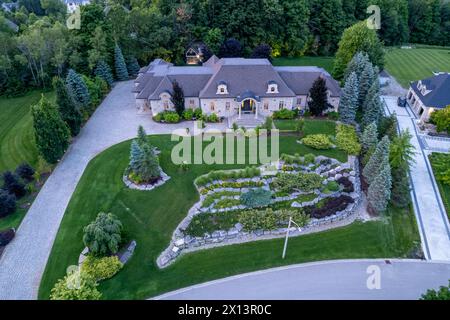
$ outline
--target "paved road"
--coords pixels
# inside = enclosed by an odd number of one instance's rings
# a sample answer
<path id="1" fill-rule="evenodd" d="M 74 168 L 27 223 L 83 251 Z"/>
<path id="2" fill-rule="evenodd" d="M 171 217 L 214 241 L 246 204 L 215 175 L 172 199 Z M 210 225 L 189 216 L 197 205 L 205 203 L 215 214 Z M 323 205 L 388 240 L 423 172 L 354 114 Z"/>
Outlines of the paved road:
<path id="1" fill-rule="evenodd" d="M 413 136 L 411 141 L 416 149 L 415 156 L 415 163 L 410 171 L 413 190 L 412 189 L 413 202 L 423 246 L 424 252 L 427 259 L 450 261 L 450 228 L 449 223 L 431 168 L 427 155 L 429 152 L 423 145 L 414 125 L 415 121 L 415 117 L 411 110 L 398 107 L 396 102 L 398 98 L 386 96 L 383 98 L 386 103 L 388 113 L 396 113 L 400 130 L 408 129 Z"/>
<path id="2" fill-rule="evenodd" d="M 38 287 L 57 232 L 62 218 L 72 194 L 89 161 L 96 155 L 107 148 L 122 141 L 135 137 L 139 125 L 143 125 L 148 134 L 171 133 L 173 129 L 190 127 L 192 133 L 193 123 L 183 123 L 171 125 L 165 124 L 159 124 L 152 121 L 149 115 L 137 115 L 133 95 L 131 91 L 133 85 L 132 81 L 118 83 L 96 111 L 75 140 L 65 155 L 46 182 L 30 208 L 19 228 L 15 239 L 6 249 L 0 260 L 0 299 L 33 299 L 37 298 Z"/>
<path id="3" fill-rule="evenodd" d="M 292 300 L 299 299 L 417 299 L 429 288 L 437 288 L 442 285 L 447 285 L 450 278 L 450 263 L 427 262 L 416 260 L 390 260 L 390 265 L 383 260 L 343 260 L 302 264 L 256 272 L 223 279 L 179 290 L 154 298 L 166 300 L 203 300 L 221 299 L 225 300 L 268 299 Z M 372 281 L 375 274 L 379 274 L 379 289 L 368 289 L 367 282 L 371 276 L 369 283 L 376 285 L 377 281 Z M 375 266 L 376 272 L 370 269 L 368 274 L 368 268 Z"/>

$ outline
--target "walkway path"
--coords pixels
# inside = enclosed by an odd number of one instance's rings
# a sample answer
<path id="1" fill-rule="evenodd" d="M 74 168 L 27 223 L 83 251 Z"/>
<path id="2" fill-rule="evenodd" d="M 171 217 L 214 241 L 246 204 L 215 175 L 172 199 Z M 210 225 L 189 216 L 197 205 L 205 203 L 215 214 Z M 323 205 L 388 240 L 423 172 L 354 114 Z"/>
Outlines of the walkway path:
<path id="1" fill-rule="evenodd" d="M 74 190 L 89 161 L 96 155 L 107 148 L 122 141 L 130 139 L 136 136 L 138 126 L 143 125 L 148 134 L 171 133 L 173 129 L 190 127 L 192 133 L 193 122 L 170 125 L 166 124 L 159 124 L 152 121 L 149 115 L 137 115 L 133 95 L 131 91 L 133 85 L 132 81 L 118 83 L 96 111 L 81 132 L 46 182 L 27 213 L 17 232 L 16 237 L 7 247 L 0 260 L 0 299 L 36 299 L 41 278 L 62 218 Z"/>
<path id="2" fill-rule="evenodd" d="M 189 287 L 165 294 L 153 299 L 182 300 L 212 299 L 235 300 L 281 299 L 285 300 L 306 299 L 417 299 L 428 289 L 432 288 L 436 289 L 442 285 L 447 285 L 450 278 L 450 263 L 425 262 L 418 260 L 393 260 L 387 261 L 379 260 L 341 260 L 301 264 L 244 274 Z M 369 289 L 367 285 L 368 278 L 374 279 L 375 275 L 379 275 L 379 288 Z M 377 282 L 368 281 L 372 284 L 377 284 Z"/>
<path id="3" fill-rule="evenodd" d="M 397 97 L 385 96 L 383 98 L 386 103 L 387 113 L 391 114 L 395 112 L 398 120 L 398 125 L 401 130 L 408 129 L 413 137 L 411 141 L 416 149 L 415 158 L 415 163 L 410 171 L 412 186 L 412 194 L 414 207 L 421 236 L 424 253 L 427 259 L 438 260 L 445 260 L 450 261 L 450 228 L 448 218 L 434 178 L 428 158 L 429 152 L 421 142 L 421 138 L 416 129 L 415 124 L 416 119 L 412 111 L 407 108 L 401 108 L 397 106 Z"/>

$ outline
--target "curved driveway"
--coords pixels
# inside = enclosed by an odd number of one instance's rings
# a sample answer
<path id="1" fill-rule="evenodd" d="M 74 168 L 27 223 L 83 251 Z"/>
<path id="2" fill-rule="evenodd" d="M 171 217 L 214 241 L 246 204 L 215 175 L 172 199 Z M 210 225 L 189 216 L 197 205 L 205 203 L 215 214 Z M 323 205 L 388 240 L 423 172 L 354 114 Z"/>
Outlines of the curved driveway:
<path id="1" fill-rule="evenodd" d="M 437 288 L 442 285 L 447 285 L 450 278 L 450 263 L 442 262 L 429 262 L 417 260 L 378 260 L 342 260 L 301 264 L 255 272 L 222 279 L 168 293 L 154 298 L 166 300 L 260 300 L 335 299 L 343 300 L 350 299 L 417 299 L 429 288 Z M 372 279 L 379 269 L 379 288 L 368 289 L 367 282 L 368 278 Z M 373 285 L 376 281 L 368 281 Z"/>
<path id="2" fill-rule="evenodd" d="M 119 82 L 98 108 L 73 142 L 63 158 L 48 179 L 33 203 L 18 230 L 14 241 L 8 245 L 0 260 L 0 299 L 36 299 L 40 281 L 63 215 L 77 184 L 89 161 L 100 152 L 113 145 L 136 136 L 138 126 L 143 125 L 148 134 L 170 133 L 177 128 L 193 127 L 193 123 L 183 123 L 171 125 L 163 125 L 153 122 L 149 115 L 137 115 L 132 91 L 133 81 Z"/>

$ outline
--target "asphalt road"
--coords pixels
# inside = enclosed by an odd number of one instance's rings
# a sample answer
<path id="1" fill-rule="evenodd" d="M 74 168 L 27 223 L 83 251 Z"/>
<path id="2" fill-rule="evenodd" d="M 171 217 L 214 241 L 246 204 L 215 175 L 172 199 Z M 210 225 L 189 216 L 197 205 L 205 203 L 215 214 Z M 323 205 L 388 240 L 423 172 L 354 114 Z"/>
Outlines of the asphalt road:
<path id="1" fill-rule="evenodd" d="M 450 278 L 450 262 L 435 262 L 415 260 L 338 260 L 334 261 L 301 264 L 249 273 L 214 281 L 171 292 L 154 298 L 168 300 L 208 300 L 219 299 L 223 300 L 270 299 L 276 300 L 313 299 L 356 299 L 360 300 L 395 299 L 417 299 L 429 288 L 437 288 L 441 285 L 447 285 Z"/>

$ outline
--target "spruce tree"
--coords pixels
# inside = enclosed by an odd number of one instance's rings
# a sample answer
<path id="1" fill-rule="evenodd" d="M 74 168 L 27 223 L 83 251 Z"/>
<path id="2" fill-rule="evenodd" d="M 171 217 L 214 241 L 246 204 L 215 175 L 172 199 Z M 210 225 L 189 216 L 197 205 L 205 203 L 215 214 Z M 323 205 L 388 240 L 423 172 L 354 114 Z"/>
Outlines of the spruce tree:
<path id="1" fill-rule="evenodd" d="M 309 96 L 310 100 L 308 103 L 308 107 L 310 111 L 313 115 L 318 116 L 322 115 L 327 108 L 328 107 L 327 88 L 325 79 L 322 77 L 318 77 L 313 84 L 309 92 Z"/>
<path id="2" fill-rule="evenodd" d="M 128 80 L 130 78 L 129 77 L 125 61 L 121 50 L 119 46 L 117 44 L 115 45 L 114 54 L 115 70 L 117 79 L 120 81 Z"/>
<path id="3" fill-rule="evenodd" d="M 113 83 L 113 78 L 111 70 L 109 66 L 105 61 L 101 60 L 100 60 L 97 65 L 94 72 L 95 75 L 105 80 L 109 87 L 111 87 Z"/>
<path id="4" fill-rule="evenodd" d="M 183 90 L 176 80 L 173 83 L 173 90 L 171 100 L 173 104 L 178 115 L 182 116 L 183 112 L 185 109 L 185 103 L 184 94 Z"/>
<path id="5" fill-rule="evenodd" d="M 127 62 L 127 69 L 129 73 L 129 75 L 134 77 L 138 75 L 140 68 L 139 64 L 137 60 L 134 56 L 130 56 L 132 57 L 128 57 Z"/>
<path id="6" fill-rule="evenodd" d="M 340 101 L 339 108 L 339 117 L 342 122 L 346 123 L 350 123 L 354 122 L 356 114 L 358 99 L 358 82 L 357 77 L 355 72 L 352 72 L 349 76 L 345 84 Z"/>
<path id="7" fill-rule="evenodd" d="M 142 146 L 146 144 L 149 144 L 148 138 L 145 130 L 141 124 L 138 128 L 138 130 L 137 141 L 140 146 Z"/>
<path id="8" fill-rule="evenodd" d="M 66 83 L 69 95 L 73 98 L 76 103 L 78 108 L 80 109 L 89 107 L 90 101 L 90 95 L 86 84 L 80 75 L 72 69 L 69 69 L 66 79 Z"/>
<path id="9" fill-rule="evenodd" d="M 383 106 L 379 94 L 380 89 L 378 81 L 375 81 L 369 90 L 362 108 L 363 113 L 362 126 L 365 127 L 371 123 L 374 122 L 378 124 L 380 120 L 383 115 Z"/>
<path id="10" fill-rule="evenodd" d="M 367 164 L 367 163 L 375 149 L 378 141 L 377 125 L 373 122 L 370 124 L 365 128 L 363 133 L 361 137 L 362 155 L 363 155 L 362 159 L 362 163 L 363 165 Z"/>
<path id="11" fill-rule="evenodd" d="M 391 194 L 391 186 L 392 182 L 390 165 L 388 160 L 385 159 L 382 163 L 380 167 L 380 171 L 369 186 L 367 198 L 369 203 L 369 206 L 378 213 L 382 213 L 386 210 Z"/>
<path id="12" fill-rule="evenodd" d="M 346 71 L 345 69 L 344 81 L 346 81 L 351 73 L 354 72 L 359 80 L 366 66 L 370 62 L 369 58 L 367 54 L 362 52 L 357 52 L 350 61 L 347 66 Z"/>
<path id="13" fill-rule="evenodd" d="M 42 97 L 39 103 L 31 107 L 36 144 L 39 152 L 48 163 L 56 163 L 63 155 L 69 144 L 70 130 L 61 118 L 55 105 L 51 103 L 42 96 Z"/>
<path id="14" fill-rule="evenodd" d="M 367 164 L 363 170 L 363 175 L 368 183 L 371 184 L 379 173 L 381 168 L 381 166 L 384 162 L 389 161 L 389 148 L 390 142 L 388 137 L 384 136 L 382 140 L 378 143 L 376 148 L 374 152 L 371 156 Z"/>
<path id="15" fill-rule="evenodd" d="M 56 93 L 56 102 L 58 109 L 60 115 L 63 121 L 66 123 L 70 130 L 72 136 L 76 136 L 79 132 L 81 127 L 82 121 L 82 116 L 79 110 L 77 109 L 76 104 L 71 95 L 69 95 L 68 90 L 66 85 L 62 79 L 58 77 L 54 79 L 53 83 Z"/>
<path id="16" fill-rule="evenodd" d="M 362 73 L 359 79 L 359 89 L 358 108 L 360 108 L 361 109 L 364 103 L 369 90 L 371 87 L 373 83 L 374 79 L 374 72 L 373 65 L 368 61 L 365 65 Z"/>

